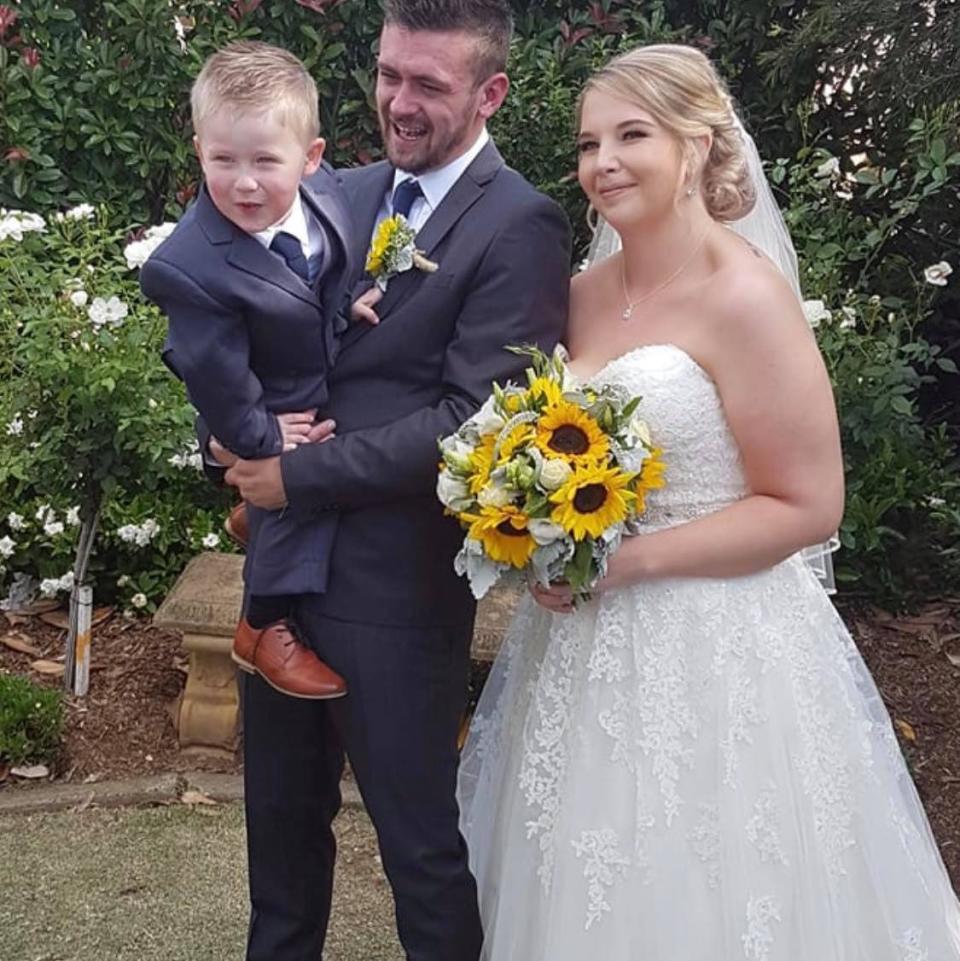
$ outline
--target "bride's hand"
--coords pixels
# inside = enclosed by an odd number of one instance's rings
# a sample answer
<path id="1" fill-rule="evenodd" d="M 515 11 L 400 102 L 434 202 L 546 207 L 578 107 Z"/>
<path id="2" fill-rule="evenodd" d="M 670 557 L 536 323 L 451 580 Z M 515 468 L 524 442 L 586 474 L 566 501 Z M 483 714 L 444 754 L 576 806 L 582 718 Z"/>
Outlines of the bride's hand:
<path id="1" fill-rule="evenodd" d="M 548 587 L 544 587 L 538 583 L 532 581 L 529 585 L 529 590 L 538 604 L 555 613 L 571 613 L 573 609 L 572 591 L 569 585 L 565 583 L 553 583 Z"/>

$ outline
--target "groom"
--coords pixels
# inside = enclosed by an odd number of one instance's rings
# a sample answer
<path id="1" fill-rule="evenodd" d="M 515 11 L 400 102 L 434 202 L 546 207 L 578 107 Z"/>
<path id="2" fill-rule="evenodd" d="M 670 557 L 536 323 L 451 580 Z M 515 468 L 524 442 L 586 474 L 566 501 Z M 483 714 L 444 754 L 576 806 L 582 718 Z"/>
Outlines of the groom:
<path id="1" fill-rule="evenodd" d="M 383 864 L 394 893 L 398 931 L 409 961 L 477 961 L 482 939 L 475 888 L 459 828 L 455 795 L 458 722 L 464 707 L 475 604 L 451 565 L 463 534 L 436 501 L 437 439 L 454 431 L 490 393 L 491 382 L 520 377 L 525 362 L 503 349 L 506 344 L 535 343 L 549 351 L 561 335 L 567 312 L 570 234 L 564 213 L 505 164 L 484 127 L 507 94 L 506 62 L 512 26 L 507 0 L 387 0 L 379 50 L 376 100 L 388 161 L 342 173 L 357 228 L 356 262 L 362 264 L 376 224 L 393 212 L 405 212 L 417 233 L 417 247 L 439 266 L 434 274 L 411 270 L 394 278 L 377 308 L 379 325 L 357 324 L 344 333 L 323 416 L 336 421 L 336 436 L 269 460 L 239 461 L 226 475 L 247 500 L 269 509 L 283 506 L 302 516 L 340 515 L 327 594 L 305 597 L 294 618 L 300 635 L 346 680 L 350 694 L 339 701 L 305 701 L 278 694 L 256 676 L 244 675 L 245 779 L 251 901 L 248 961 L 317 961 L 322 951 L 329 912 L 335 852 L 331 823 L 340 805 L 339 783 L 346 753 L 378 835 Z"/>

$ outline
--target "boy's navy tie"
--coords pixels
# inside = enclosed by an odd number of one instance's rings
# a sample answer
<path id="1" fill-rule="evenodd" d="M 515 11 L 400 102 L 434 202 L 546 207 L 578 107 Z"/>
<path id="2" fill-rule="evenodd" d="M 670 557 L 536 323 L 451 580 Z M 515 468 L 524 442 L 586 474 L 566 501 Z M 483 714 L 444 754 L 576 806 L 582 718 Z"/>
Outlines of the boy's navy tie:
<path id="1" fill-rule="evenodd" d="M 423 196 L 423 191 L 418 181 L 414 179 L 407 179 L 400 182 L 396 187 L 393 193 L 391 203 L 393 215 L 401 214 L 408 219 L 413 204 L 416 199 Z"/>
<path id="2" fill-rule="evenodd" d="M 299 240 L 288 232 L 280 231 L 275 235 L 270 244 L 270 249 L 283 257 L 289 268 L 295 272 L 306 283 L 310 283 L 310 273 L 308 263 Z"/>

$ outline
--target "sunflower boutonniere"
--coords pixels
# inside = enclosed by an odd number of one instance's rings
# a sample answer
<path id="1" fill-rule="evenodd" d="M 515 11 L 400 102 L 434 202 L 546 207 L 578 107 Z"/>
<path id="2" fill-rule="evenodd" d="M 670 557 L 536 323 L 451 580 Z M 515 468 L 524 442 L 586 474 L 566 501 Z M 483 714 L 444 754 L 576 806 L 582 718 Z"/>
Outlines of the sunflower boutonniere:
<path id="1" fill-rule="evenodd" d="M 389 281 L 393 276 L 413 268 L 429 273 L 435 272 L 439 265 L 425 257 L 415 246 L 415 232 L 404 217 L 399 214 L 383 220 L 377 228 L 367 255 L 366 271 L 373 276 L 378 287 L 385 292 Z"/>

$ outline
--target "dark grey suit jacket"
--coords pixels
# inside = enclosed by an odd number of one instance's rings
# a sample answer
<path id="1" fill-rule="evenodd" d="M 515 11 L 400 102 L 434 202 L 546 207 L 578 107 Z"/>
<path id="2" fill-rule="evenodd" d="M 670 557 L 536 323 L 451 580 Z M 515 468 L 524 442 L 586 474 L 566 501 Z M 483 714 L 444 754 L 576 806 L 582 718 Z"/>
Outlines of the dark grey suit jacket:
<path id="1" fill-rule="evenodd" d="M 336 320 L 355 271 L 356 245 L 339 176 L 327 165 L 301 184 L 301 198 L 323 228 L 328 240 L 328 260 L 315 288 L 311 288 L 277 256 L 218 212 L 205 188 L 169 237 L 153 254 L 141 270 L 141 288 L 168 316 L 169 324 L 163 360 L 186 384 L 188 395 L 210 429 L 225 446 L 247 459 L 279 455 L 283 442 L 275 414 L 324 406 L 328 395 L 328 375 L 337 350 Z M 325 590 L 337 516 L 314 516 L 310 523 L 252 509 L 245 575 L 251 593 L 289 594 Z"/>
<path id="2" fill-rule="evenodd" d="M 283 478 L 291 508 L 319 516 L 338 511 L 340 519 L 326 595 L 303 600 L 314 614 L 355 622 L 397 626 L 468 625 L 475 609 L 468 587 L 453 571 L 452 562 L 464 535 L 456 521 L 445 516 L 435 494 L 439 438 L 454 431 L 489 396 L 492 381 L 520 377 L 526 361 L 503 349 L 507 344 L 534 343 L 550 351 L 565 327 L 569 294 L 570 228 L 563 210 L 507 166 L 492 143 L 487 144 L 418 233 L 417 246 L 440 266 L 435 274 L 412 270 L 392 279 L 379 307 L 380 325 L 353 325 L 343 336 L 324 414 L 337 420 L 337 437 L 328 443 L 302 446 L 281 456 Z M 356 231 L 352 262 L 362 264 L 376 216 L 395 172 L 388 163 L 341 172 Z"/>

